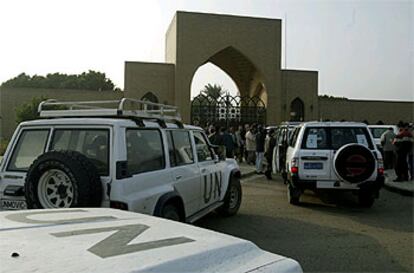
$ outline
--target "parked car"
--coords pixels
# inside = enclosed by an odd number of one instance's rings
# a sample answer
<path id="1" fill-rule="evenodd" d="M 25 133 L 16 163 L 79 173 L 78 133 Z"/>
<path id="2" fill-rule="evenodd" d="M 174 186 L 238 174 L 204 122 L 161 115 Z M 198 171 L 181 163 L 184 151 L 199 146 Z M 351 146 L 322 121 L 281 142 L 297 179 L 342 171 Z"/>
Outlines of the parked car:
<path id="1" fill-rule="evenodd" d="M 175 107 L 124 98 L 116 102 L 115 109 L 108 106 L 114 101 L 86 102 L 66 102 L 46 101 L 39 105 L 41 119 L 21 123 L 17 128 L 10 142 L 0 168 L 0 204 L 3 209 L 91 207 L 108 207 L 144 213 L 182 221 L 193 222 L 215 209 L 223 215 L 235 215 L 240 207 L 242 197 L 239 167 L 234 159 L 219 160 L 201 128 L 182 124 Z M 157 109 L 148 110 L 150 106 Z"/>
<path id="2" fill-rule="evenodd" d="M 364 123 L 342 122 L 308 122 L 300 125 L 293 131 L 286 155 L 286 162 L 288 194 L 288 199 L 291 204 L 298 204 L 302 193 L 305 189 L 318 190 L 330 190 L 351 191 L 358 195 L 360 206 L 370 207 L 379 195 L 379 191 L 384 182 L 384 172 L 382 156 L 375 145 L 367 127 Z"/>
<path id="3" fill-rule="evenodd" d="M 0 242 L 1 272 L 41 272 L 97 272 L 101 273 L 110 272 L 262 272 L 301 273 L 302 269 L 295 260 L 261 250 L 253 243 L 245 240 L 185 224 L 146 215 L 105 208 L 86 209 L 36 210 L 14 212 L 6 211 L 0 212 Z"/>
<path id="4" fill-rule="evenodd" d="M 368 125 L 368 127 L 373 137 L 375 145 L 376 145 L 381 152 L 382 152 L 381 138 L 382 134 L 390 128 L 393 128 L 394 133 L 397 134 L 398 134 L 398 127 L 394 125 Z"/>

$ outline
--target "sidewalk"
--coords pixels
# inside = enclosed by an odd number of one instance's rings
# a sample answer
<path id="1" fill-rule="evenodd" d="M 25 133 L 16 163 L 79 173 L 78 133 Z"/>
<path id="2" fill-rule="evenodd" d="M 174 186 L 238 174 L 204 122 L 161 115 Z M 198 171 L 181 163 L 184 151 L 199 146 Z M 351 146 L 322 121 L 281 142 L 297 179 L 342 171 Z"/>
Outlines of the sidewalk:
<path id="1" fill-rule="evenodd" d="M 384 176 L 385 174 L 385 180 L 384 187 L 387 189 L 391 191 L 397 192 L 403 195 L 414 196 L 414 181 L 394 182 L 392 181 L 397 178 L 396 177 L 394 170 L 386 170 Z"/>

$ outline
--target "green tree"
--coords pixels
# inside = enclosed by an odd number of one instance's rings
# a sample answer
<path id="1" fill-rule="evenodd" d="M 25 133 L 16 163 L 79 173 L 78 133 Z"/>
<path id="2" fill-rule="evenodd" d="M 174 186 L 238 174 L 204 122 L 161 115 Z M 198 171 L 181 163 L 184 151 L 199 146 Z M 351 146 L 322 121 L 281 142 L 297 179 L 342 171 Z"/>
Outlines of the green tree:
<path id="1" fill-rule="evenodd" d="M 26 103 L 16 108 L 16 121 L 18 124 L 24 121 L 33 120 L 39 118 L 38 109 L 38 104 L 47 98 L 41 97 L 34 97 L 31 102 Z"/>
<path id="2" fill-rule="evenodd" d="M 32 88 L 42 88 L 65 89 L 88 90 L 97 90 L 101 91 L 112 90 L 118 90 L 110 79 L 108 79 L 104 73 L 89 70 L 88 72 L 84 72 L 80 74 L 70 74 L 72 75 L 58 73 L 48 74 L 47 73 L 46 77 L 37 75 L 30 76 L 24 73 L 3 83 L 2 86 L 9 87 Z"/>
<path id="3" fill-rule="evenodd" d="M 222 86 L 217 84 L 211 85 L 213 84 L 208 84 L 203 87 L 205 88 L 201 90 L 201 94 L 212 97 L 215 99 L 217 99 L 223 95 L 225 94 L 226 90 L 224 90 Z"/>

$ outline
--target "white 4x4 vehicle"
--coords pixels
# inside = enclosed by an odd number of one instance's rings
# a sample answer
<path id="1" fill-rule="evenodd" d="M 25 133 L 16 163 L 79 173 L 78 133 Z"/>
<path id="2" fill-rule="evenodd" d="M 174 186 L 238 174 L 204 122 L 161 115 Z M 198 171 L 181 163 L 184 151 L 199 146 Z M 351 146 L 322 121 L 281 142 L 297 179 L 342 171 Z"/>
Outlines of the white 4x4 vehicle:
<path id="1" fill-rule="evenodd" d="M 358 194 L 360 204 L 365 207 L 370 207 L 379 195 L 379 191 L 384 182 L 384 172 L 381 154 L 378 150 L 366 125 L 362 123 L 344 122 L 308 122 L 302 124 L 295 129 L 289 141 L 286 158 L 286 163 L 288 192 L 288 199 L 291 204 L 298 204 L 301 195 L 305 189 L 318 190 L 348 190 Z"/>
<path id="2" fill-rule="evenodd" d="M 119 101 L 79 102 L 59 102 L 48 100 L 39 105 L 40 115 L 43 119 L 21 123 L 17 128 L 10 142 L 0 167 L 0 200 L 2 209 L 39 208 L 101 207 L 108 207 L 144 213 L 182 221 L 192 222 L 215 209 L 225 215 L 233 215 L 238 211 L 241 201 L 240 171 L 235 159 L 219 160 L 201 128 L 193 126 L 182 125 L 175 107 L 124 98 Z M 116 102 L 116 108 L 109 107 Z"/>
<path id="3" fill-rule="evenodd" d="M 261 250 L 251 242 L 231 236 L 185 224 L 142 214 L 105 208 L 73 209 L 54 209 L 0 212 L 0 242 L 1 272 L 13 273 L 38 272 L 59 273 L 88 272 L 110 273 L 145 272 L 209 272 L 290 273 L 302 273 L 301 267 L 295 260 Z"/>

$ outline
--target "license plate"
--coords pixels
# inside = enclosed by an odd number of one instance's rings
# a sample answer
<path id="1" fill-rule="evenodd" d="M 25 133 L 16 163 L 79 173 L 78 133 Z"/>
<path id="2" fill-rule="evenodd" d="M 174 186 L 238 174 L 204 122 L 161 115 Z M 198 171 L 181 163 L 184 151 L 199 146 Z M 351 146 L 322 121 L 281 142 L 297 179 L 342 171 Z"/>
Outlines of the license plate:
<path id="1" fill-rule="evenodd" d="M 25 201 L 17 200 L 12 200 L 2 199 L 0 204 L 2 209 L 15 210 L 20 210 L 27 209 L 27 205 Z"/>
<path id="2" fill-rule="evenodd" d="M 315 169 L 319 170 L 323 169 L 323 163 L 316 162 L 318 163 L 312 162 L 307 162 L 305 163 L 304 164 L 304 169 Z"/>
<path id="3" fill-rule="evenodd" d="M 316 188 L 328 189 L 336 187 L 334 186 L 335 182 L 333 181 L 317 181 L 316 187 L 318 187 Z"/>

